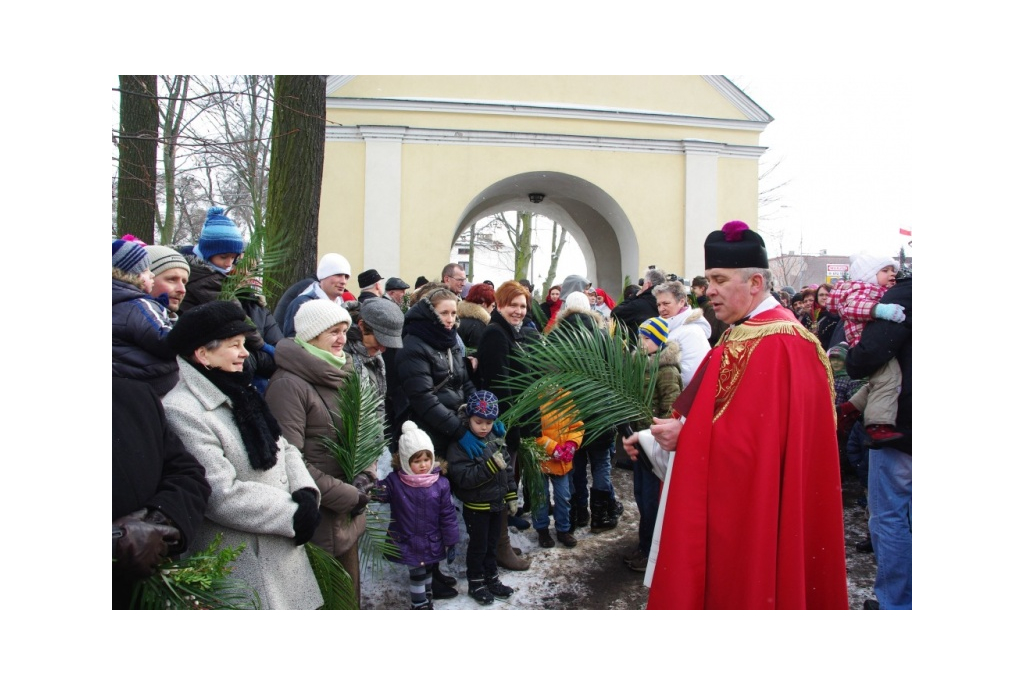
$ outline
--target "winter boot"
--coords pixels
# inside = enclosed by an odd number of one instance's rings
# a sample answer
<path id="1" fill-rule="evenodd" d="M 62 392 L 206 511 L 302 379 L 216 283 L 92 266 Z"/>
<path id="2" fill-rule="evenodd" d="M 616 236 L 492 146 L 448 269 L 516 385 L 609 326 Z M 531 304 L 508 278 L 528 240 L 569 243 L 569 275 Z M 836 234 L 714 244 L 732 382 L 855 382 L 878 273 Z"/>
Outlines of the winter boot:
<path id="1" fill-rule="evenodd" d="M 617 526 L 618 521 L 613 514 L 613 502 L 609 492 L 597 490 L 591 488 L 590 495 L 592 518 L 591 516 L 590 529 L 590 533 L 598 533 L 613 529 Z"/>
<path id="2" fill-rule="evenodd" d="M 567 532 L 556 532 L 556 537 L 558 541 L 562 543 L 565 547 L 570 548 L 574 548 L 577 544 L 577 539 L 573 536 L 571 530 Z"/>
<path id="3" fill-rule="evenodd" d="M 580 528 L 587 527 L 590 523 L 591 516 L 586 504 L 578 503 L 576 505 L 576 525 Z"/>
<path id="4" fill-rule="evenodd" d="M 432 578 L 434 586 L 443 585 L 450 587 L 455 587 L 457 584 L 457 579 L 451 576 L 445 575 L 440 569 L 439 564 L 432 569 Z"/>
<path id="5" fill-rule="evenodd" d="M 538 541 L 541 547 L 546 548 L 551 548 L 555 546 L 555 543 L 550 534 L 549 528 L 544 528 L 542 529 L 537 529 L 538 537 Z"/>
<path id="6" fill-rule="evenodd" d="M 427 593 L 429 599 L 449 599 L 458 596 L 458 590 L 454 587 L 449 586 L 442 583 L 433 582 L 431 588 Z"/>
<path id="7" fill-rule="evenodd" d="M 494 596 L 488 587 L 484 579 L 479 578 L 477 579 L 469 579 L 469 594 L 476 602 L 482 605 L 487 605 L 492 604 L 494 600 Z"/>
<path id="8" fill-rule="evenodd" d="M 496 559 L 499 566 L 505 569 L 515 571 L 524 571 L 530 568 L 531 562 L 518 556 L 513 550 L 509 537 L 507 522 L 507 517 L 508 513 L 507 508 L 502 510 Z"/>
<path id="9" fill-rule="evenodd" d="M 577 527 L 577 506 L 575 500 L 570 500 L 569 517 L 569 522 L 570 526 L 568 532 L 570 534 L 574 533 Z"/>
<path id="10" fill-rule="evenodd" d="M 429 600 L 421 605 L 413 604 L 411 605 L 411 609 L 416 610 L 433 610 L 432 602 Z"/>
<path id="11" fill-rule="evenodd" d="M 493 575 L 486 579 L 486 587 L 494 597 L 505 599 L 513 595 L 514 589 L 502 583 L 497 575 Z"/>
<path id="12" fill-rule="evenodd" d="M 866 426 L 865 431 L 869 439 L 868 442 L 869 446 L 880 446 L 903 438 L 904 434 L 896 430 L 894 425 L 876 424 Z"/>

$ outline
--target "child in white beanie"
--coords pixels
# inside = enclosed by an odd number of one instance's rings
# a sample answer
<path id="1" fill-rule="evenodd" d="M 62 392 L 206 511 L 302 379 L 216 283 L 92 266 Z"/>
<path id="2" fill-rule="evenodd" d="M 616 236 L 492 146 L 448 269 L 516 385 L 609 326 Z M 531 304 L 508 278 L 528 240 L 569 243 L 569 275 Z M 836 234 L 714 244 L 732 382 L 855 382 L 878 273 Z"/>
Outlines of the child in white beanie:
<path id="1" fill-rule="evenodd" d="M 851 348 L 859 342 L 866 323 L 877 318 L 900 323 L 906 318 L 902 304 L 880 304 L 881 296 L 895 283 L 896 265 L 895 260 L 861 253 L 853 258 L 849 272 L 851 280 L 839 282 L 830 293 L 827 308 L 841 316 L 847 343 Z M 865 429 L 873 445 L 878 446 L 904 437 L 895 427 L 898 396 L 902 378 L 898 364 L 894 358 L 869 377 L 865 385 L 850 400 L 839 407 L 840 421 L 853 418 L 863 412 Z"/>
<path id="2" fill-rule="evenodd" d="M 399 550 L 399 555 L 394 560 L 409 566 L 411 609 L 433 609 L 432 599 L 452 598 L 458 594 L 454 587 L 433 587 L 433 573 L 442 559 L 453 560 L 459 537 L 459 527 L 448 480 L 441 474 L 433 453 L 433 445 L 428 435 L 412 421 L 406 421 L 402 426 L 398 452 L 399 466 L 381 482 L 374 499 L 390 504 L 392 521 L 389 527 L 389 537 Z"/>

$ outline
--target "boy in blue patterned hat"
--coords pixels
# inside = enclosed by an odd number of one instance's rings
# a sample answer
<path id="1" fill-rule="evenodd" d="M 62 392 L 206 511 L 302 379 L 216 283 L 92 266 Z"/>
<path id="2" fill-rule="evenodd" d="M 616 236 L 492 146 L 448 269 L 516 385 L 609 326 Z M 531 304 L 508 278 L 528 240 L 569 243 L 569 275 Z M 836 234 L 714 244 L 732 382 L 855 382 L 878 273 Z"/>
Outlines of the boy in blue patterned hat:
<path id="1" fill-rule="evenodd" d="M 506 598 L 513 594 L 513 589 L 501 583 L 498 577 L 497 550 L 502 519 L 501 513 L 506 507 L 514 512 L 517 504 L 517 493 L 511 460 L 506 461 L 503 438 L 506 431 L 499 418 L 498 398 L 490 391 L 476 391 L 469 396 L 465 408 L 465 422 L 469 432 L 484 445 L 482 454 L 475 458 L 471 457 L 460 442 L 451 442 L 447 452 L 448 477 L 455 495 L 463 504 L 463 515 L 469 539 L 466 561 L 470 595 L 481 605 L 492 604 L 495 597 Z"/>

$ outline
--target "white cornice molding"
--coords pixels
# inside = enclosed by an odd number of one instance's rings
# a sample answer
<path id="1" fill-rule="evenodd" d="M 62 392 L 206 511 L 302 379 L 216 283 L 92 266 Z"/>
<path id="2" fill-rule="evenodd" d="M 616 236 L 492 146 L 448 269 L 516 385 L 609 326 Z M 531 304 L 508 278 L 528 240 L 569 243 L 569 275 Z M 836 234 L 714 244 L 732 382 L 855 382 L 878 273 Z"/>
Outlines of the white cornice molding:
<path id="1" fill-rule="evenodd" d="M 349 126 L 327 125 L 325 139 L 329 142 L 364 142 L 368 140 L 399 140 L 404 143 L 437 145 L 442 144 L 511 147 L 524 147 L 649 153 L 682 155 L 689 154 L 717 155 L 721 157 L 758 159 L 768 148 L 758 146 L 738 145 L 702 140 L 668 140 L 606 137 L 514 132 L 430 129 L 395 126 Z"/>
<path id="2" fill-rule="evenodd" d="M 352 75 L 328 75 L 326 83 L 326 93 L 329 94 L 333 92 L 352 80 L 356 76 Z"/>
<path id="3" fill-rule="evenodd" d="M 753 121 L 761 122 L 765 125 L 773 121 L 773 117 L 764 110 L 745 93 L 728 79 L 724 76 L 714 75 L 705 75 L 701 77 L 713 87 L 725 98 Z"/>
<path id="4" fill-rule="evenodd" d="M 327 110 L 334 109 L 418 112 L 432 112 L 456 114 L 497 115 L 505 116 L 563 118 L 592 121 L 607 121 L 749 131 L 762 131 L 771 119 L 757 120 L 720 119 L 658 112 L 551 104 L 533 104 L 498 102 L 473 102 L 439 99 L 397 98 L 359 98 L 327 97 Z"/>

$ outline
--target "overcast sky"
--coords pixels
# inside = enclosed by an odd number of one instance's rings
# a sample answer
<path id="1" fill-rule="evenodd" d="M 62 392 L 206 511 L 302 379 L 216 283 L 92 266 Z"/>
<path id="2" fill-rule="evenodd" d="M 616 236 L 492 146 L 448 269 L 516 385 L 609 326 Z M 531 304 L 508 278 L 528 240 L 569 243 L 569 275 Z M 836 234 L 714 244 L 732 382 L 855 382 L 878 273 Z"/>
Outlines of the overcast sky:
<path id="1" fill-rule="evenodd" d="M 903 80 L 879 78 L 877 74 L 860 73 L 822 78 L 796 74 L 778 76 L 732 75 L 728 77 L 774 118 L 760 137 L 761 145 L 769 148 L 762 158 L 762 171 L 779 161 L 778 167 L 761 182 L 762 190 L 786 182 L 775 194 L 780 198 L 772 207 L 764 208 L 759 228 L 765 235 L 771 257 L 788 250 L 813 254 L 825 249 L 829 254 L 848 255 L 862 250 L 877 253 L 895 254 L 903 242 L 898 228 L 913 229 L 912 155 L 907 89 Z"/>

